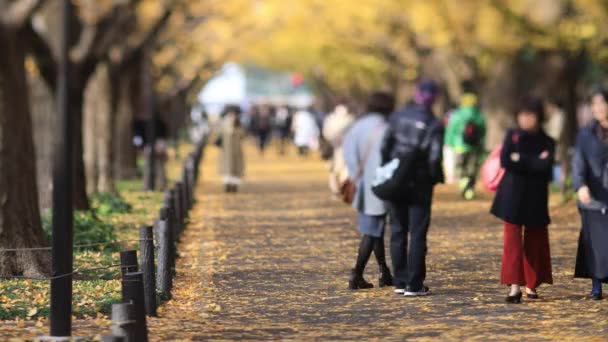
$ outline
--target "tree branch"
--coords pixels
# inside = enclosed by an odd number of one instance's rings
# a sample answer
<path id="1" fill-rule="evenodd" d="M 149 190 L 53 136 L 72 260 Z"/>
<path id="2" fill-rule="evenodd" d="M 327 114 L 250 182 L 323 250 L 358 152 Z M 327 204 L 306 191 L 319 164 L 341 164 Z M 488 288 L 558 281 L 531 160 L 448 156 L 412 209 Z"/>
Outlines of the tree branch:
<path id="1" fill-rule="evenodd" d="M 42 2 L 41 0 L 21 0 L 12 3 L 8 9 L 2 16 L 2 21 L 8 26 L 17 28 L 22 27 L 35 11 L 41 6 Z"/>
<path id="2" fill-rule="evenodd" d="M 45 82 L 52 92 L 55 92 L 56 88 L 57 66 L 56 59 L 51 48 L 43 37 L 33 28 L 31 23 L 30 23 L 24 27 L 24 34 L 28 36 L 30 41 L 29 48 L 30 48 L 30 52 L 36 61 L 37 66 L 41 75 Z"/>
<path id="3" fill-rule="evenodd" d="M 164 13 L 146 34 L 140 41 L 134 44 L 130 45 L 127 44 L 124 48 L 119 54 L 120 55 L 118 63 L 122 64 L 125 63 L 129 63 L 130 60 L 139 53 L 141 49 L 151 45 L 153 41 L 157 38 L 160 33 L 166 26 L 169 21 L 169 19 L 173 13 L 173 8 L 167 8 Z"/>

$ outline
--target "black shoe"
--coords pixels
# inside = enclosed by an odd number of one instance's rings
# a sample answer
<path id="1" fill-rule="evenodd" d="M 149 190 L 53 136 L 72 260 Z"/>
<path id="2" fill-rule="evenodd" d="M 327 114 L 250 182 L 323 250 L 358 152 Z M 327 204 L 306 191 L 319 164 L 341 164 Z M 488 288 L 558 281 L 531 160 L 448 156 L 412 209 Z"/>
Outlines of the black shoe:
<path id="1" fill-rule="evenodd" d="M 521 302 L 522 296 L 522 292 L 519 292 L 518 294 L 511 296 L 507 296 L 505 300 L 507 302 L 505 303 L 516 304 L 520 304 Z"/>
<path id="2" fill-rule="evenodd" d="M 598 301 L 603 299 L 603 296 L 601 292 L 597 292 L 595 293 L 591 293 L 590 297 L 592 300 L 596 300 Z"/>
<path id="3" fill-rule="evenodd" d="M 536 300 L 540 298 L 538 294 L 535 290 L 532 292 L 528 292 L 528 290 L 526 290 L 526 297 L 529 299 Z"/>
<path id="4" fill-rule="evenodd" d="M 381 276 L 379 279 L 379 286 L 380 288 L 393 286 L 393 279 L 389 267 L 385 265 L 380 267 Z"/>
<path id="5" fill-rule="evenodd" d="M 348 288 L 351 290 L 365 289 L 369 289 L 373 288 L 373 284 L 370 283 L 365 280 L 362 275 L 357 274 L 353 271 L 350 279 Z"/>
<path id="6" fill-rule="evenodd" d="M 408 297 L 427 296 L 430 294 L 430 289 L 426 286 L 421 286 L 423 287 L 417 289 L 413 289 L 413 288 L 409 286 L 405 288 L 404 296 Z"/>

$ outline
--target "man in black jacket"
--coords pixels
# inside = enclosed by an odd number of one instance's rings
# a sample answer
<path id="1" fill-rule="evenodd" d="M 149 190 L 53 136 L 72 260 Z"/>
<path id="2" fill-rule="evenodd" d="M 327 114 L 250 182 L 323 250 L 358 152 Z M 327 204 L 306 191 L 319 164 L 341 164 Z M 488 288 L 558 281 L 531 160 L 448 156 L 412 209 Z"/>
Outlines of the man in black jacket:
<path id="1" fill-rule="evenodd" d="M 427 234 L 430 223 L 432 202 L 434 186 L 444 181 L 442 164 L 443 128 L 440 121 L 434 116 L 431 108 L 438 94 L 438 86 L 433 81 L 424 81 L 419 84 L 413 101 L 402 110 L 393 114 L 389 121 L 388 129 L 383 142 L 382 149 L 383 164 L 395 158 L 414 159 L 409 167 L 412 180 L 411 185 L 404 185 L 405 199 L 394 202 L 387 202 L 391 219 L 391 254 L 394 270 L 395 292 L 407 296 L 423 296 L 429 294 L 429 289 L 424 284 L 426 273 Z M 411 240 L 408 254 L 408 234 Z"/>

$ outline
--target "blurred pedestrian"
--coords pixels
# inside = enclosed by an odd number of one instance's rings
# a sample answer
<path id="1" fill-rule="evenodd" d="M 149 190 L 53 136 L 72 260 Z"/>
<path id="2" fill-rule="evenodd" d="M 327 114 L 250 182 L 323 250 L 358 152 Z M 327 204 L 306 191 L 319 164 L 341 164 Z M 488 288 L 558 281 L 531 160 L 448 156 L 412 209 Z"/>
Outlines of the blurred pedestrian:
<path id="1" fill-rule="evenodd" d="M 342 145 L 345 135 L 352 124 L 355 118 L 349 111 L 345 105 L 339 104 L 331 114 L 326 117 L 323 127 L 323 136 L 330 145 L 333 151 L 330 162 L 330 167 L 329 186 L 332 194 L 337 195 L 340 191 L 339 187 L 348 177 L 348 172 L 344 158 Z"/>
<path id="2" fill-rule="evenodd" d="M 521 287 L 525 286 L 528 299 L 538 299 L 537 289 L 542 283 L 553 284 L 548 227 L 550 220 L 548 206 L 548 188 L 551 180 L 555 153 L 555 141 L 544 132 L 543 125 L 545 114 L 542 100 L 532 97 L 522 99 L 517 112 L 517 127 L 508 131 L 503 143 L 501 155 L 501 165 L 506 171 L 497 191 L 491 211 L 497 217 L 504 221 L 504 244 L 501 275 L 501 283 L 510 287 L 510 291 L 505 301 L 509 303 L 520 303 L 522 296 Z"/>
<path id="3" fill-rule="evenodd" d="M 282 106 L 278 108 L 275 116 L 274 125 L 277 131 L 277 135 L 279 140 L 278 149 L 280 155 L 284 155 L 286 153 L 286 149 L 288 145 L 291 131 L 292 123 L 292 115 L 289 108 L 286 106 Z"/>
<path id="4" fill-rule="evenodd" d="M 602 300 L 602 283 L 608 283 L 608 228 L 608 167 L 608 160 L 604 157 L 608 155 L 608 92 L 604 90 L 597 90 L 591 96 L 591 109 L 595 119 L 587 126 L 582 129 L 578 135 L 573 163 L 573 182 L 578 195 L 578 204 L 582 222 L 576 264 L 575 277 L 592 279 L 591 299 Z"/>
<path id="5" fill-rule="evenodd" d="M 273 115 L 273 110 L 271 106 L 267 105 L 263 105 L 259 107 L 259 109 L 254 111 L 253 113 L 251 125 L 252 125 L 252 130 L 258 140 L 258 148 L 261 156 L 263 155 L 266 148 L 271 138 L 272 131 Z"/>
<path id="6" fill-rule="evenodd" d="M 226 192 L 233 193 L 237 192 L 242 178 L 244 174 L 245 166 L 242 143 L 246 134 L 241 125 L 240 117 L 241 111 L 238 106 L 227 106 L 223 112 L 216 144 L 221 150 L 219 161 L 219 172 L 223 177 Z"/>
<path id="7" fill-rule="evenodd" d="M 484 148 L 486 129 L 486 122 L 477 105 L 477 96 L 472 93 L 466 93 L 462 97 L 460 106 L 450 117 L 446 131 L 445 144 L 451 148 L 456 155 L 456 163 L 458 171 L 459 185 L 461 195 L 467 200 L 472 200 L 475 196 L 475 186 Z"/>
<path id="8" fill-rule="evenodd" d="M 391 160 L 408 161 L 407 171 L 411 176 L 407 184 L 399 184 L 400 192 L 408 194 L 407 198 L 401 198 L 388 201 L 391 226 L 391 255 L 393 263 L 395 286 L 395 293 L 407 296 L 424 296 L 429 294 L 429 288 L 424 285 L 426 274 L 427 235 L 430 224 L 432 200 L 435 185 L 444 181 L 442 157 L 443 145 L 443 124 L 433 115 L 432 106 L 440 90 L 434 81 L 423 81 L 418 84 L 413 102 L 391 116 L 386 134 L 382 146 L 382 160 L 383 166 Z M 408 234 L 410 243 L 408 248 Z"/>
<path id="9" fill-rule="evenodd" d="M 294 142 L 298 149 L 299 155 L 304 157 L 308 155 L 311 150 L 316 150 L 318 146 L 319 128 L 313 115 L 308 109 L 301 109 L 294 114 L 292 129 L 294 133 Z"/>
<path id="10" fill-rule="evenodd" d="M 352 205 L 358 212 L 357 219 L 360 231 L 363 235 L 359 245 L 357 259 L 349 281 L 349 290 L 372 288 L 374 286 L 363 278 L 364 270 L 373 250 L 380 269 L 379 287 L 392 286 L 393 282 L 391 273 L 386 261 L 384 242 L 384 234 L 386 222 L 386 208 L 384 202 L 375 196 L 371 189 L 371 185 L 377 168 L 381 163 L 380 146 L 386 127 L 386 119 L 393 110 L 395 101 L 392 95 L 382 92 L 376 92 L 371 95 L 367 107 L 367 113 L 357 120 L 348 131 L 343 141 L 344 157 L 350 179 L 356 186 L 356 191 Z"/>

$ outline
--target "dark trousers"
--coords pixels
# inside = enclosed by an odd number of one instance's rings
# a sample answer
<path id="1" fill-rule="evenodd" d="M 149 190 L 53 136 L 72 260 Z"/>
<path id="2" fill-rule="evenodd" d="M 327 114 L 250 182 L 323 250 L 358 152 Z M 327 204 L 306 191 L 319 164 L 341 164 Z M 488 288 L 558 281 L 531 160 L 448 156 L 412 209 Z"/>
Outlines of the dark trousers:
<path id="1" fill-rule="evenodd" d="M 270 131 L 262 130 L 263 131 L 258 131 L 258 147 L 260 152 L 263 152 L 265 149 L 270 139 Z"/>
<path id="2" fill-rule="evenodd" d="M 482 151 L 479 149 L 473 149 L 473 150 L 459 154 L 457 158 L 459 176 L 461 180 L 466 179 L 468 182 L 463 186 L 467 189 L 474 189 L 475 187 L 478 172 L 480 167 L 481 157 Z"/>
<path id="3" fill-rule="evenodd" d="M 406 202 L 398 203 L 389 203 L 389 212 L 391 224 L 391 234 L 390 251 L 393 265 L 395 285 L 409 286 L 415 290 L 422 288 L 426 275 L 427 234 L 430 225 L 431 213 L 431 206 L 433 194 L 432 186 L 417 189 L 412 199 Z"/>

